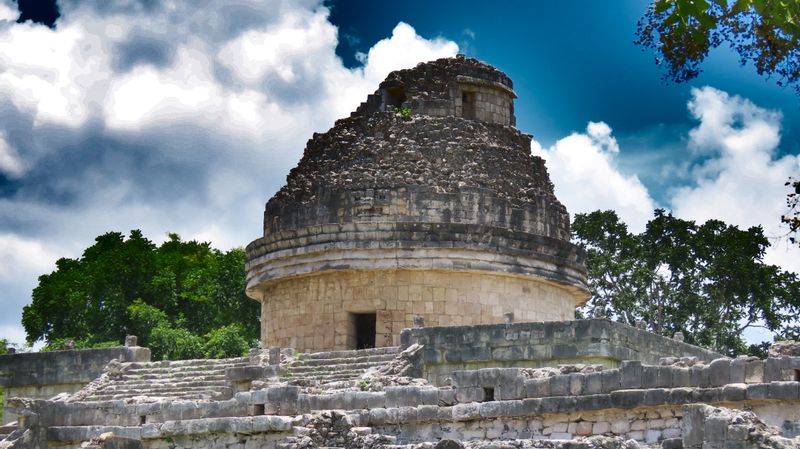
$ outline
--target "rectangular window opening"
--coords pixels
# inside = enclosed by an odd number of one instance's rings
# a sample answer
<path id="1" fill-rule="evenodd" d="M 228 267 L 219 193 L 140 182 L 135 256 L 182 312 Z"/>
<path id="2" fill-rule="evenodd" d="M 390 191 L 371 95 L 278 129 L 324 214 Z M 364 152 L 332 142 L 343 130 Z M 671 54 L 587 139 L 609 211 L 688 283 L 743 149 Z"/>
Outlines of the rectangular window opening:
<path id="1" fill-rule="evenodd" d="M 800 369 L 794 369 L 793 371 L 794 377 L 794 381 L 800 381 Z"/>
<path id="2" fill-rule="evenodd" d="M 484 396 L 483 394 L 484 398 L 483 401 L 486 402 L 490 401 L 494 401 L 494 388 L 490 387 L 485 387 L 483 388 Z"/>
<path id="3" fill-rule="evenodd" d="M 254 404 L 253 407 L 253 416 L 264 415 L 265 413 L 265 404 Z"/>

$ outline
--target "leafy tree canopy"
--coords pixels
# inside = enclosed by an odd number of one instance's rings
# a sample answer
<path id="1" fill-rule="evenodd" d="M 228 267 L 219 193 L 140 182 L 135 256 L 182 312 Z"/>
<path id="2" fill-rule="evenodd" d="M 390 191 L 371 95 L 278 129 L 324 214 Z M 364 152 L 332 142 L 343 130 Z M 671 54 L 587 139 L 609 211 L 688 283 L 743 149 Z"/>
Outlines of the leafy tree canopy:
<path id="1" fill-rule="evenodd" d="M 23 309 L 23 325 L 30 343 L 43 339 L 47 344 L 46 349 L 62 349 L 66 339 L 72 340 L 76 348 L 104 346 L 122 342 L 126 334 L 138 334 L 140 345 L 153 346 L 154 358 L 181 358 L 204 357 L 207 351 L 217 357 L 242 355 L 259 336 L 258 303 L 245 296 L 245 253 L 240 247 L 224 253 L 198 241 L 182 241 L 176 233 L 158 247 L 146 239 L 139 230 L 133 230 L 127 239 L 121 233 L 110 232 L 96 238 L 79 259 L 59 259 L 54 272 L 40 276 L 38 285 L 33 291 L 32 302 Z M 224 346 L 231 351 L 213 349 L 203 350 L 208 341 L 219 341 L 218 332 L 237 332 L 237 345 Z"/>
<path id="2" fill-rule="evenodd" d="M 573 236 L 587 251 L 587 265 L 591 299 L 580 312 L 589 315 L 599 314 L 632 325 L 639 320 L 645 321 L 650 331 L 669 336 L 681 331 L 689 343 L 712 348 L 729 355 L 748 352 L 758 354 L 764 347 L 746 345 L 742 335 L 746 329 L 761 326 L 784 338 L 797 338 L 799 329 L 795 321 L 800 309 L 800 283 L 795 275 L 763 262 L 764 251 L 769 245 L 760 226 L 742 230 L 717 220 L 710 220 L 702 224 L 677 218 L 661 210 L 657 210 L 643 233 L 633 234 L 612 210 L 576 215 L 573 226 Z"/>
<path id="3" fill-rule="evenodd" d="M 758 73 L 768 77 L 774 77 L 779 86 L 793 86 L 796 93 L 800 95 L 800 11 L 800 3 L 796 0 L 655 0 L 650 6 L 638 25 L 636 43 L 657 53 L 656 62 L 666 68 L 665 80 L 683 82 L 697 77 L 700 72 L 699 66 L 711 50 L 726 42 L 739 54 L 741 64 L 753 63 Z"/>

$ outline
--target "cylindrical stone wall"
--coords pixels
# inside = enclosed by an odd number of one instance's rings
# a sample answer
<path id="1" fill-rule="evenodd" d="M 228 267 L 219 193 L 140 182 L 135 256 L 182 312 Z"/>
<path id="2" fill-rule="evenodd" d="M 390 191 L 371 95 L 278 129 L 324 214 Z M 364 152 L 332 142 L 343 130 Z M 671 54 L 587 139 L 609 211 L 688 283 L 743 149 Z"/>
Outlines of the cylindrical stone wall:
<path id="1" fill-rule="evenodd" d="M 400 329 L 411 327 L 415 316 L 423 317 L 426 326 L 447 326 L 502 323 L 506 312 L 513 312 L 517 321 L 543 321 L 572 319 L 577 300 L 574 293 L 555 283 L 526 276 L 502 275 L 478 272 L 443 270 L 351 270 L 319 272 L 311 275 L 279 280 L 269 283 L 262 292 L 262 343 L 265 347 L 272 346 L 291 347 L 301 351 L 313 351 L 351 349 L 355 347 L 355 330 L 353 319 L 354 313 L 376 313 L 375 345 L 379 347 L 399 345 Z"/>
<path id="2" fill-rule="evenodd" d="M 503 323 L 505 314 L 513 314 L 516 322 L 572 319 L 575 307 L 588 299 L 584 250 L 570 243 L 569 214 L 556 197 L 543 159 L 530 155 L 531 136 L 515 130 L 513 82 L 503 73 L 477 60 L 459 57 L 442 59 L 391 73 L 350 117 L 339 120 L 328 132 L 312 135 L 297 166 L 287 175 L 287 183 L 265 205 L 263 235 L 247 246 L 247 295 L 262 302 L 262 344 L 315 351 L 397 345 L 401 329 L 414 326 L 416 315 L 424 319 L 426 327 Z"/>

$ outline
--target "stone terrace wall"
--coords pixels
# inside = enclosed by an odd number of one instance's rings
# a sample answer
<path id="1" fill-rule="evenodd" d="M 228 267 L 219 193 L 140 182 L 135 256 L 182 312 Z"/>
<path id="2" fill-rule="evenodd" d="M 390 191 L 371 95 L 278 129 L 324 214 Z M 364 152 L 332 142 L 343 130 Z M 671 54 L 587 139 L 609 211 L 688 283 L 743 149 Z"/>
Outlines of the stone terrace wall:
<path id="1" fill-rule="evenodd" d="M 113 359 L 123 362 L 141 362 L 150 360 L 150 349 L 142 347 L 121 347 L 59 351 L 40 353 L 23 353 L 0 356 L 0 386 L 5 388 L 5 401 L 13 397 L 23 397 L 39 399 L 46 399 L 61 393 L 74 393 L 100 375 L 107 363 Z M 7 412 L 3 423 L 17 418 Z"/>
<path id="2" fill-rule="evenodd" d="M 360 431 L 390 436 L 397 444 L 420 443 L 445 438 L 465 441 L 533 438 L 562 439 L 593 435 L 615 436 L 647 443 L 655 443 L 683 437 L 685 404 L 702 403 L 751 410 L 769 424 L 793 429 L 800 420 L 800 382 L 793 380 L 800 365 L 800 358 L 761 359 L 715 359 L 711 364 L 688 367 L 643 365 L 639 362 L 624 362 L 620 368 L 585 374 L 575 373 L 533 379 L 521 368 L 495 368 L 453 373 L 453 387 L 411 386 L 386 387 L 381 391 L 343 391 L 315 394 L 302 392 L 300 387 L 280 386 L 238 393 L 231 400 L 204 402 L 165 402 L 143 403 L 116 401 L 74 403 L 46 401 L 28 402 L 24 408 L 29 417 L 23 427 L 36 429 L 54 444 L 74 444 L 110 431 L 120 436 L 142 440 L 149 447 L 167 447 L 176 441 L 184 441 L 192 447 L 234 447 L 237 438 L 275 447 L 323 411 L 336 410 L 347 417 L 348 426 L 365 428 Z M 492 389 L 491 397 L 486 396 L 487 389 Z"/>
<path id="3" fill-rule="evenodd" d="M 405 329 L 401 334 L 401 346 L 406 347 L 414 343 L 424 345 L 424 370 L 429 381 L 441 386 L 454 370 L 472 369 L 491 366 L 517 366 L 530 367 L 553 366 L 559 363 L 574 363 L 578 362 L 601 363 L 608 367 L 614 367 L 624 360 L 636 360 L 655 365 L 661 357 L 692 356 L 709 361 L 723 356 L 717 353 L 608 320 L 578 320 L 453 327 L 436 327 Z"/>

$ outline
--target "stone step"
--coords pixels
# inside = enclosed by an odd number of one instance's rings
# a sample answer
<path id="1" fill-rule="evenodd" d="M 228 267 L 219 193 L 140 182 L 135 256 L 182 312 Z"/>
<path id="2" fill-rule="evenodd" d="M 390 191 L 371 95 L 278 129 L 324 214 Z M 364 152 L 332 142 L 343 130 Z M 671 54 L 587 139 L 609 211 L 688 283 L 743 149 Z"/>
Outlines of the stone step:
<path id="1" fill-rule="evenodd" d="M 367 363 L 387 363 L 395 358 L 396 354 L 379 354 L 377 355 L 370 355 L 354 357 L 346 357 L 318 359 L 299 359 L 293 363 L 297 365 L 301 364 L 307 366 L 314 366 L 335 365 L 344 364 Z"/>
<path id="2" fill-rule="evenodd" d="M 292 373 L 283 375 L 278 378 L 282 380 L 301 379 L 320 379 L 337 378 L 358 379 L 365 373 L 362 371 L 348 371 L 346 372 L 316 373 L 308 373 L 298 374 Z"/>
<path id="3" fill-rule="evenodd" d="M 368 369 L 383 366 L 388 362 L 363 362 L 361 363 L 349 363 L 339 364 L 317 365 L 303 365 L 305 364 L 290 365 L 286 367 L 287 371 L 295 374 L 304 373 L 332 372 L 343 371 L 354 371 L 358 370 L 362 372 Z"/>
<path id="4" fill-rule="evenodd" d="M 145 391 L 137 390 L 125 392 L 117 392 L 105 394 L 97 393 L 86 398 L 85 401 L 105 401 L 126 399 L 140 396 L 166 398 L 175 400 L 180 399 L 184 399 L 188 400 L 206 398 L 219 400 L 223 400 L 232 397 L 232 389 L 228 387 L 223 388 L 190 390 L 185 389 L 162 392 Z"/>
<path id="5" fill-rule="evenodd" d="M 399 347 L 384 347 L 380 348 L 375 348 L 355 350 L 348 350 L 324 352 L 312 353 L 301 353 L 298 357 L 303 360 L 329 359 L 342 358 L 354 358 L 375 355 L 397 354 L 399 350 Z"/>
<path id="6" fill-rule="evenodd" d="M 223 380 L 228 379 L 224 373 L 212 372 L 214 373 L 180 373 L 173 375 L 147 374 L 142 374 L 130 375 L 126 374 L 116 381 L 118 382 L 145 381 L 151 382 L 156 381 L 185 381 L 193 379 Z"/>
<path id="7" fill-rule="evenodd" d="M 150 367 L 154 368 L 173 367 L 196 366 L 215 366 L 231 364 L 249 364 L 249 358 L 245 357 L 238 357 L 240 358 L 216 359 L 193 359 L 185 360 L 167 361 L 145 362 L 132 362 L 127 365 L 131 368 L 135 368 Z"/>
<path id="8" fill-rule="evenodd" d="M 122 389 L 131 390 L 133 389 L 148 390 L 162 389 L 167 388 L 178 389 L 186 387 L 206 387 L 229 386 L 224 380 L 208 380 L 200 379 L 198 380 L 175 382 L 117 382 L 109 384 L 99 391 L 112 391 Z"/>
<path id="9" fill-rule="evenodd" d="M 0 441 L 4 440 L 6 438 L 17 429 L 17 425 L 0 425 Z"/>
<path id="10" fill-rule="evenodd" d="M 167 385 L 142 388 L 129 388 L 127 385 L 109 386 L 98 391 L 99 394 L 139 394 L 143 395 L 154 394 L 167 394 L 211 390 L 221 390 L 230 389 L 230 386 L 223 384 L 218 384 L 210 383 L 205 385 L 177 387 Z"/>
<path id="11" fill-rule="evenodd" d="M 315 382 L 324 383 L 333 381 L 348 380 L 359 380 L 362 373 L 356 373 L 354 374 L 342 374 L 340 375 L 334 374 L 322 376 L 301 376 L 285 377 L 281 377 L 280 380 L 290 382 L 294 381 L 305 382 Z"/>
<path id="12" fill-rule="evenodd" d="M 124 370 L 124 374 L 144 374 L 189 373 L 195 372 L 214 373 L 224 373 L 225 369 L 231 367 L 238 367 L 247 366 L 249 363 L 236 363 L 238 364 L 215 365 L 192 365 L 169 367 L 146 367 L 130 368 Z"/>
<path id="13" fill-rule="evenodd" d="M 353 375 L 351 374 L 338 375 L 332 374 L 334 375 L 316 376 L 301 376 L 285 377 L 279 378 L 283 381 L 301 380 L 308 381 L 314 381 L 325 382 L 335 380 L 355 380 L 360 379 L 360 374 Z"/>

